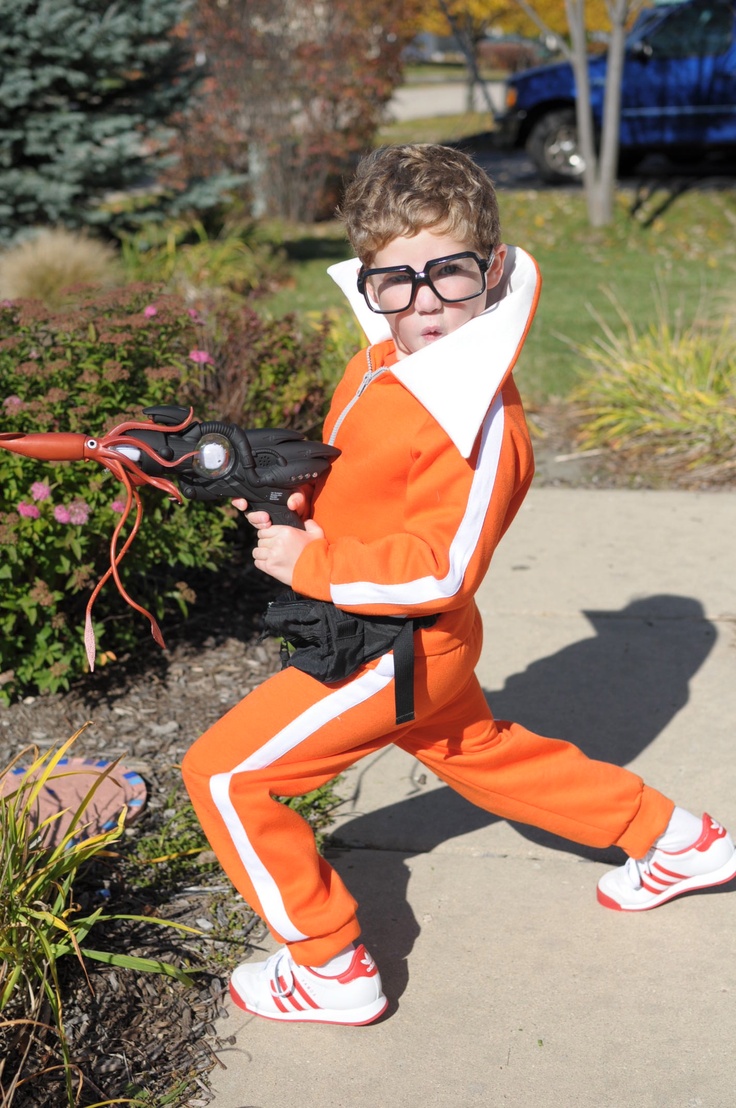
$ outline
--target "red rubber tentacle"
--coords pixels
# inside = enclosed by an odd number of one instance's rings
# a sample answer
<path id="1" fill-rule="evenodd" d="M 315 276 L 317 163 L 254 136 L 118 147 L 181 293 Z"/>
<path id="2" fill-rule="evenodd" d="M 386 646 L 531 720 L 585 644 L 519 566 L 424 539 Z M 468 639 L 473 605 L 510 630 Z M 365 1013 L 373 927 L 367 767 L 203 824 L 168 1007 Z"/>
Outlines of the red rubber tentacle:
<path id="1" fill-rule="evenodd" d="M 136 463 L 126 456 L 113 449 L 105 447 L 96 452 L 96 460 L 114 473 L 122 480 L 119 475 L 121 470 L 135 478 L 137 484 L 145 484 L 167 493 L 179 503 L 183 502 L 182 494 L 175 484 L 167 478 L 152 476 L 145 473 Z M 166 467 L 180 462 L 166 463 L 153 451 L 148 450 L 149 455 Z M 137 446 L 144 447 L 143 443 L 136 443 Z M 130 441 L 126 441 L 125 445 L 130 445 Z"/>
<path id="2" fill-rule="evenodd" d="M 151 613 L 132 599 L 123 586 L 117 571 L 117 566 L 128 551 L 140 527 L 143 511 L 139 494 L 132 484 L 120 455 L 116 454 L 112 457 L 100 457 L 99 461 L 119 479 L 126 489 L 126 502 L 124 510 L 114 530 L 110 546 L 111 564 L 97 584 L 87 603 L 85 617 L 85 643 L 90 670 L 94 671 L 95 651 L 95 641 L 91 616 L 93 605 L 107 581 L 113 577 L 121 595 L 129 605 L 149 619 L 154 640 L 161 646 L 166 647 L 157 622 Z M 134 499 L 137 507 L 135 522 L 121 550 L 117 552 L 117 543 L 121 530 L 128 520 Z"/>
<path id="3" fill-rule="evenodd" d="M 140 440 L 132 439 L 128 437 L 122 436 L 123 437 L 106 440 L 103 446 L 104 450 L 111 450 L 115 453 L 120 453 L 114 450 L 114 446 L 134 446 L 152 458 L 159 464 L 167 468 L 172 468 L 195 456 L 198 451 L 195 450 L 177 459 L 170 461 L 163 459 L 155 450 L 151 445 Z M 124 455 L 120 455 L 134 466 L 138 465 Z M 166 430 L 172 430 L 170 427 Z"/>
<path id="4" fill-rule="evenodd" d="M 187 418 L 181 423 L 177 425 L 162 425 L 150 420 L 146 421 L 126 421 L 113 428 L 98 440 L 103 445 L 107 445 L 110 437 L 123 433 L 130 430 L 158 430 L 175 433 L 183 430 L 189 426 L 194 420 L 194 410 L 190 407 Z"/>
<path id="5" fill-rule="evenodd" d="M 155 642 L 165 650 L 165 643 L 158 623 L 153 615 L 149 611 L 132 599 L 126 590 L 119 576 L 118 565 L 126 553 L 139 530 L 143 515 L 143 507 L 139 492 L 135 487 L 126 482 L 130 495 L 135 498 L 136 506 L 136 519 L 120 553 L 116 553 L 116 543 L 122 521 L 121 520 L 116 528 L 111 541 L 111 565 L 110 569 L 120 594 L 129 605 L 147 618 L 151 627 L 151 632 Z"/>

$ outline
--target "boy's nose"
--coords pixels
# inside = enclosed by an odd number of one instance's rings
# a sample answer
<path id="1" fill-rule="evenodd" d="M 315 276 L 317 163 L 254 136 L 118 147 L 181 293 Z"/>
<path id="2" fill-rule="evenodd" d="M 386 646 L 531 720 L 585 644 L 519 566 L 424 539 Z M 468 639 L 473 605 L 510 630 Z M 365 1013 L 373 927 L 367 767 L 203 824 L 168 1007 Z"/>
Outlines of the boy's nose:
<path id="1" fill-rule="evenodd" d="M 426 280 L 422 280 L 418 284 L 415 295 L 414 304 L 415 310 L 419 311 L 428 312 L 435 311 L 443 303 L 427 282 Z"/>

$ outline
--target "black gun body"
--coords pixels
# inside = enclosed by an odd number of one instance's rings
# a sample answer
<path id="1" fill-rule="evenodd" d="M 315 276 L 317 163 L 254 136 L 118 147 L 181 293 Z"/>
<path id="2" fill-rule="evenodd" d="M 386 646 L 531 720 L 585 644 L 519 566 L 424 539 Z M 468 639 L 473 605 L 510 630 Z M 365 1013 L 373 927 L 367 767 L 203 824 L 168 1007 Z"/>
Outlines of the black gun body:
<path id="1" fill-rule="evenodd" d="M 245 431 L 236 425 L 215 421 L 201 423 L 193 421 L 181 430 L 142 429 L 126 432 L 130 438 L 142 442 L 154 452 L 157 458 L 142 450 L 135 463 L 148 475 L 175 477 L 185 498 L 212 501 L 243 498 L 248 501 L 249 511 L 267 511 L 274 524 L 283 524 L 304 529 L 304 525 L 299 516 L 286 506 L 292 492 L 306 484 L 313 484 L 330 466 L 340 452 L 337 448 L 307 439 L 298 432 L 282 429 L 260 429 Z M 227 468 L 216 476 L 203 475 L 194 465 L 203 437 L 215 435 L 224 439 L 231 448 Z M 144 413 L 159 424 L 182 427 L 190 410 L 176 406 L 146 408 Z"/>

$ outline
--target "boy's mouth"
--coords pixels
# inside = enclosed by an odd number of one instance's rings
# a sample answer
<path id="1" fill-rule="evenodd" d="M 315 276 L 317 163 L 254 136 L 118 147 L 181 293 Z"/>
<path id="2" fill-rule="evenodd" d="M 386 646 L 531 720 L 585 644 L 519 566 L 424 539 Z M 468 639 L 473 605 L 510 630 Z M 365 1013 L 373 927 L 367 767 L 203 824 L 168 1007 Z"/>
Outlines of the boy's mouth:
<path id="1" fill-rule="evenodd" d="M 441 329 L 437 327 L 427 327 L 421 331 L 421 337 L 426 341 L 433 341 L 441 337 L 443 333 Z"/>

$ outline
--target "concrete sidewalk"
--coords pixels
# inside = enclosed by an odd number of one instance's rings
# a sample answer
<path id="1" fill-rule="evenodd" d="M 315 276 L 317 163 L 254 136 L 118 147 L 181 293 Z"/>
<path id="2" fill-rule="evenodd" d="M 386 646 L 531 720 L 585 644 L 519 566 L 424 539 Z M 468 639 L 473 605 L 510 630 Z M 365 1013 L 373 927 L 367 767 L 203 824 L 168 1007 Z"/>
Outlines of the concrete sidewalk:
<path id="1" fill-rule="evenodd" d="M 595 900 L 595 882 L 610 864 L 621 864 L 620 852 L 586 850 L 526 827 L 509 825 L 468 804 L 401 752 L 391 748 L 349 772 L 330 858 L 360 902 L 364 940 L 378 962 L 391 1006 L 382 1021 L 364 1028 L 280 1024 L 246 1015 L 233 1006 L 217 1030 L 235 1040 L 211 1075 L 217 1108 L 506 1108 L 732 1108 L 736 1102 L 736 966 L 733 955 L 736 885 L 674 901 L 659 910 L 630 916 L 602 909 Z M 733 748 L 736 716 L 736 494 L 533 489 L 495 559 L 479 597 L 487 633 L 479 674 L 496 715 L 575 742 L 593 756 L 628 765 L 693 812 L 707 811 L 736 829 Z"/>

